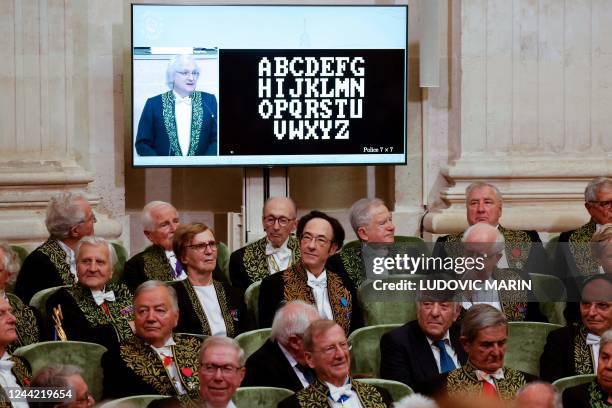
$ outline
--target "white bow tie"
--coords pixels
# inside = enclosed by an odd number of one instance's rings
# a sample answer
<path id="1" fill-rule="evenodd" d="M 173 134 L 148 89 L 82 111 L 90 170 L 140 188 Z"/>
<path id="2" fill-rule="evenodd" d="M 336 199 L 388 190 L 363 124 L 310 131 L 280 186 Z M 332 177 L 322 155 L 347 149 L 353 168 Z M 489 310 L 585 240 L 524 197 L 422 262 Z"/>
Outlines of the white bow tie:
<path id="1" fill-rule="evenodd" d="M 185 97 L 175 96 L 176 100 L 176 104 L 180 104 L 183 103 L 187 105 L 191 105 L 192 102 L 191 97 L 187 96 Z"/>
<path id="2" fill-rule="evenodd" d="M 350 398 L 353 394 L 353 393 L 350 382 L 340 387 L 336 387 L 333 385 L 328 383 L 329 391 L 331 397 L 336 403 L 340 399 L 342 395 L 345 395 Z"/>
<path id="3" fill-rule="evenodd" d="M 14 363 L 12 360 L 6 359 L 7 360 L 2 359 L 4 360 L 0 360 L 0 371 L 10 372 L 14 365 Z"/>
<path id="4" fill-rule="evenodd" d="M 588 333 L 586 339 L 586 344 L 589 345 L 599 345 L 601 340 L 600 336 L 597 336 L 591 333 Z"/>
<path id="5" fill-rule="evenodd" d="M 94 300 L 99 307 L 101 305 L 106 301 L 112 302 L 115 301 L 115 296 L 113 291 L 111 290 L 112 291 L 102 292 L 92 293 Z"/>
<path id="6" fill-rule="evenodd" d="M 265 252 L 266 256 L 268 256 L 279 253 L 282 251 L 282 247 L 276 248 L 275 248 L 269 243 L 266 244 Z"/>
<path id="7" fill-rule="evenodd" d="M 327 287 L 327 280 L 326 275 L 324 278 L 320 279 L 320 280 L 315 278 L 309 277 L 307 283 L 308 286 L 314 289 L 315 288 L 319 288 L 326 289 Z"/>
<path id="8" fill-rule="evenodd" d="M 494 373 L 490 374 L 486 373 L 483 371 L 479 370 L 475 370 L 475 374 L 477 377 L 479 381 L 483 381 L 487 380 L 491 377 L 498 380 L 504 379 L 504 375 L 503 370 L 502 368 L 498 368 Z"/>

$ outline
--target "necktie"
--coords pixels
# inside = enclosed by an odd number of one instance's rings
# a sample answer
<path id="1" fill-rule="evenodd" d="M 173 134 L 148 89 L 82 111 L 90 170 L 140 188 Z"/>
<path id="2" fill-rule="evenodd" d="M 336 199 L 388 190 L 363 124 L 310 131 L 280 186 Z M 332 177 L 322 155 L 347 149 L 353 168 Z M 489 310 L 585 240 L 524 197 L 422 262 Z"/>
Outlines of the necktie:
<path id="1" fill-rule="evenodd" d="M 313 277 L 309 277 L 307 283 L 308 286 L 312 288 L 325 289 L 327 288 L 327 282 L 326 275 L 323 279 L 318 279 Z"/>
<path id="2" fill-rule="evenodd" d="M 101 305 L 106 301 L 112 302 L 115 301 L 115 296 L 113 291 L 111 290 L 112 291 L 102 292 L 92 293 L 94 300 L 99 307 Z"/>
<path id="3" fill-rule="evenodd" d="M 177 259 L 175 270 L 173 270 L 173 278 L 177 278 L 181 275 L 183 271 L 183 267 L 181 262 L 178 260 Z"/>
<path id="4" fill-rule="evenodd" d="M 440 353 L 440 372 L 445 373 L 454 370 L 456 367 L 452 359 L 446 350 L 445 343 L 443 339 L 441 339 L 434 342 L 434 345 L 439 349 Z"/>
<path id="5" fill-rule="evenodd" d="M 489 381 L 485 380 L 481 381 L 483 382 L 482 396 L 493 398 L 497 398 L 497 393 L 494 385 L 492 385 Z"/>
<path id="6" fill-rule="evenodd" d="M 480 370 L 476 370 L 475 373 L 479 381 L 482 381 L 483 384 L 482 395 L 485 396 L 497 398 L 497 392 L 495 386 L 489 382 L 489 378 L 496 379 L 500 380 L 504 378 L 503 369 L 499 368 L 501 369 L 496 370 L 493 374 L 489 374 L 484 372 Z"/>
<path id="7" fill-rule="evenodd" d="M 308 367 L 304 365 L 298 363 L 297 365 L 296 363 L 296 368 L 302 373 L 309 384 L 312 384 L 315 378 L 313 371 Z"/>

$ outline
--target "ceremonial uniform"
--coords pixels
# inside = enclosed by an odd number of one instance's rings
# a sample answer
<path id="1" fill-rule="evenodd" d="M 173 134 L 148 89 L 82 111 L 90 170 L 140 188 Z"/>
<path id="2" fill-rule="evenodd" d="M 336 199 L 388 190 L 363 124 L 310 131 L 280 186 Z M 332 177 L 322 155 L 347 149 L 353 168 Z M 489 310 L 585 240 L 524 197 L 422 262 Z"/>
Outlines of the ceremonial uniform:
<path id="1" fill-rule="evenodd" d="M 563 405 L 564 407 L 573 408 L 607 408 L 612 407 L 612 404 L 607 403 L 609 396 L 598 383 L 596 379 L 592 382 L 565 389 L 562 395 Z"/>
<path id="2" fill-rule="evenodd" d="M 595 359 L 598 357 L 594 355 L 592 345 L 599 344 L 599 337 L 594 338 L 592 334 L 590 335 L 584 325 L 570 325 L 550 332 L 547 337 L 547 341 L 540 359 L 540 375 L 543 380 L 550 382 L 566 377 L 583 374 L 595 374 Z"/>
<path id="3" fill-rule="evenodd" d="M 16 408 L 27 407 L 27 404 L 23 403 L 18 403 L 11 401 L 6 391 L 3 387 L 5 386 L 12 387 L 14 391 L 16 387 L 22 388 L 25 387 L 29 387 L 32 374 L 29 364 L 26 360 L 20 357 L 10 355 L 7 351 L 0 359 L 0 376 L 2 379 L 2 386 L 0 386 L 0 407 L 5 408 L 11 407 Z"/>
<path id="4" fill-rule="evenodd" d="M 36 309 L 25 305 L 18 297 L 11 293 L 5 293 L 6 298 L 12 309 L 12 314 L 16 317 L 17 340 L 6 347 L 9 353 L 11 353 L 19 347 L 35 343 L 41 340 L 42 324 L 42 320 L 39 311 Z"/>

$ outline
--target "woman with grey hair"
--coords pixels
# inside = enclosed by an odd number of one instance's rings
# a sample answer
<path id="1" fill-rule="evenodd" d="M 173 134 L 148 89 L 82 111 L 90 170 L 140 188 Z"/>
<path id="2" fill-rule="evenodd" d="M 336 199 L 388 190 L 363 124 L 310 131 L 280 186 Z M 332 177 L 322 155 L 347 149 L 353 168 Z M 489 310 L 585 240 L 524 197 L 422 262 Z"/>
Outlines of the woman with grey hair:
<path id="1" fill-rule="evenodd" d="M 6 299 L 12 308 L 12 312 L 16 319 L 17 340 L 8 347 L 8 352 L 11 353 L 16 348 L 34 343 L 40 341 L 41 323 L 40 314 L 37 310 L 26 305 L 15 295 L 6 291 L 7 287 L 14 283 L 20 266 L 19 258 L 17 254 L 7 242 L 0 242 L 0 298 Z"/>
<path id="2" fill-rule="evenodd" d="M 206 92 L 196 91 L 196 85 L 201 73 L 200 69 L 193 55 L 175 55 L 169 62 L 166 74 L 166 81 L 169 91 L 148 99 L 145 105 L 139 122 L 135 145 L 138 156 L 202 156 L 217 155 L 217 101 L 214 95 Z"/>

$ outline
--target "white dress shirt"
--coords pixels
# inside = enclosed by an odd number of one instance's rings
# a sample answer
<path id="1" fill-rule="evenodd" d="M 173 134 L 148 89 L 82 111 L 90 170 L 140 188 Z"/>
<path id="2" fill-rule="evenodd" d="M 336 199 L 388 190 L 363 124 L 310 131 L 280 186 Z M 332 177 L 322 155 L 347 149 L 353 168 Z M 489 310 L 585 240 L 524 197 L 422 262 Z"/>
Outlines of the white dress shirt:
<path id="1" fill-rule="evenodd" d="M 308 281 L 307 284 L 312 290 L 314 296 L 317 309 L 321 318 L 332 320 L 334 319 L 330 303 L 328 294 L 326 270 L 322 270 L 324 271 L 317 277 L 308 271 L 307 272 Z"/>
<path id="2" fill-rule="evenodd" d="M 176 273 L 177 259 L 173 251 L 165 251 L 165 254 L 167 258 L 171 265 L 172 268 Z M 174 281 L 178 281 L 186 279 L 187 277 L 185 270 L 182 270 L 180 274 L 176 277 L 175 276 Z"/>
<path id="3" fill-rule="evenodd" d="M 590 349 L 591 349 L 593 364 L 594 362 L 594 371 L 597 372 L 598 364 L 598 359 L 600 347 L 600 336 L 598 336 L 592 333 L 588 333 L 587 335 L 586 342 Z"/>
<path id="4" fill-rule="evenodd" d="M 306 388 L 310 385 L 303 373 L 299 368 L 297 368 L 298 363 L 295 359 L 281 344 L 277 342 L 278 345 L 280 349 L 289 363 L 295 373 L 302 384 L 303 387 Z"/>
<path id="5" fill-rule="evenodd" d="M 66 254 L 66 261 L 69 266 L 70 270 L 70 272 L 73 276 L 75 280 L 75 282 L 78 282 L 78 278 L 76 268 L 76 260 L 74 252 L 70 247 L 63 242 L 59 240 L 58 239 L 58 243 L 62 249 Z"/>
<path id="6" fill-rule="evenodd" d="M 458 359 L 457 353 L 454 349 L 450 340 L 449 332 L 448 329 L 443 338 L 445 345 L 445 349 L 447 353 L 451 358 L 456 368 L 460 367 L 461 365 Z M 432 341 L 427 335 L 426 337 L 429 344 L 435 359 L 438 368 L 438 372 L 441 372 L 440 352 L 439 348 L 435 345 L 433 339 Z"/>
<path id="7" fill-rule="evenodd" d="M 484 280 L 482 283 L 482 289 L 474 291 L 469 299 L 465 299 L 465 293 L 463 293 L 464 299 L 462 303 L 463 308 L 467 310 L 472 306 L 478 304 L 488 304 L 496 308 L 497 310 L 502 311 L 502 309 L 497 290 L 493 289 L 495 280 L 491 276 L 488 280 L 491 284 L 491 289 L 486 290 Z"/>
<path id="8" fill-rule="evenodd" d="M 10 358 L 10 356 L 6 351 L 0 359 L 0 385 L 3 389 L 8 387 L 16 389 L 21 389 L 15 377 L 12 372 L 13 362 Z M 28 402 L 12 402 L 13 408 L 29 408 Z"/>
<path id="9" fill-rule="evenodd" d="M 191 97 L 187 96 L 183 98 L 173 91 L 175 98 L 175 116 L 178 139 L 182 155 L 187 156 L 189 151 L 191 135 L 191 126 L 192 112 Z"/>
<path id="10" fill-rule="evenodd" d="M 203 286 L 193 286 L 208 321 L 212 335 L 218 335 L 227 336 L 227 331 L 223 316 L 215 289 L 214 284 Z"/>
<path id="11" fill-rule="evenodd" d="M 237 408 L 235 404 L 234 404 L 232 400 L 230 400 L 226 406 L 226 408 Z M 205 400 L 204 403 L 203 407 L 206 408 L 212 408 Z"/>
<path id="12" fill-rule="evenodd" d="M 274 248 L 272 244 L 266 239 L 266 245 L 265 252 L 267 257 L 268 263 L 268 268 L 271 275 L 277 272 L 283 271 L 289 267 L 291 263 L 292 259 L 292 252 L 288 245 L 289 238 L 287 238 L 283 244 L 278 248 Z"/>
<path id="13" fill-rule="evenodd" d="M 153 350 L 157 353 L 163 363 L 165 357 L 171 357 L 172 361 L 169 365 L 165 366 L 165 368 L 171 381 L 179 394 L 182 395 L 186 394 L 186 391 L 181 383 L 178 368 L 175 362 L 171 346 L 176 344 L 172 337 L 170 337 L 163 346 L 158 348 L 150 345 Z"/>
<path id="14" fill-rule="evenodd" d="M 325 383 L 329 390 L 328 400 L 333 408 L 363 408 L 360 402 L 358 394 L 352 389 L 350 384 L 347 378 L 347 383 L 341 387 L 337 387 L 332 384 L 325 382 Z M 341 403 L 338 400 L 342 394 L 348 396 L 348 399 Z"/>

